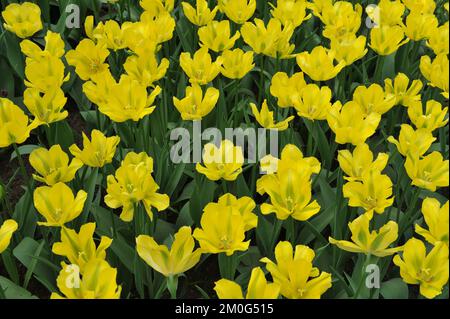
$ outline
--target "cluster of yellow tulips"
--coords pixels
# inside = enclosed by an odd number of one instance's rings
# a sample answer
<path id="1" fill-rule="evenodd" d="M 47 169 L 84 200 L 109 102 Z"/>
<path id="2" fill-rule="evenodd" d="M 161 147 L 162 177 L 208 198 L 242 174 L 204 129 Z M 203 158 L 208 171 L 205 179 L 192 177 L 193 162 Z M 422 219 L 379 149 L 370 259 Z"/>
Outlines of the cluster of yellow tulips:
<path id="1" fill-rule="evenodd" d="M 7 285 L 27 287 L 33 273 L 37 285 L 45 285 L 52 298 L 135 298 L 186 297 L 186 290 L 197 287 L 201 296 L 236 299 L 385 298 L 391 297 L 382 284 L 407 292 L 400 297 L 448 297 L 449 257 L 449 145 L 448 141 L 449 43 L 448 1 L 426 0 L 340 1 L 328 0 L 217 0 L 209 1 L 141 0 L 135 3 L 120 1 L 93 1 L 84 11 L 82 29 L 72 30 L 56 25 L 43 16 L 50 12 L 29 1 L 2 6 L 3 27 L 0 34 L 0 66 L 7 60 L 11 77 L 17 78 L 20 85 L 0 96 L 0 156 L 12 155 L 19 163 L 26 192 L 18 203 L 10 203 L 10 183 L 0 178 L 0 249 L 5 271 L 0 267 L 0 283 L 0 297 L 8 297 Z M 280 154 L 263 155 L 256 164 L 249 162 L 244 147 L 227 138 L 204 144 L 201 159 L 192 165 L 170 163 L 170 129 L 192 127 L 194 121 L 202 121 L 210 127 L 255 127 L 279 132 Z M 381 273 L 381 288 L 363 287 L 368 264 L 377 265 Z M 70 129 L 71 112 L 79 113 L 89 129 L 82 132 Z M 201 274 L 201 285 L 192 284 L 210 260 L 218 264 L 218 272 Z M 29 269 L 23 285 L 17 273 L 17 261 Z M 28 246 L 35 259 L 29 263 L 21 256 Z M 408 293 L 408 285 L 420 285 L 420 294 Z M 26 156 L 33 172 L 30 178 L 22 158 Z M 14 62 L 24 60 L 21 77 Z M 13 43 L 17 45 L 17 54 L 12 58 Z M 82 138 L 66 140 L 69 133 Z M 49 267 L 45 274 L 35 266 Z"/>

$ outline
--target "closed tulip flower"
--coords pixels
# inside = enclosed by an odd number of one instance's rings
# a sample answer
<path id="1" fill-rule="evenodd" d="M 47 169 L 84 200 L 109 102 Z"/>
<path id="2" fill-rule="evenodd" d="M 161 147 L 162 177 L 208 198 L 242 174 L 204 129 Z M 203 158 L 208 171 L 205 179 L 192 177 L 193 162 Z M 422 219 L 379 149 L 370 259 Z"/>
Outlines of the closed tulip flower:
<path id="1" fill-rule="evenodd" d="M 78 159 L 74 158 L 69 164 L 69 156 L 62 150 L 60 145 L 54 145 L 48 150 L 44 148 L 37 148 L 31 152 L 29 159 L 31 166 L 35 169 L 37 174 L 32 174 L 35 180 L 45 183 L 50 186 L 60 182 L 67 183 L 73 180 L 78 169 L 82 167 L 83 163 Z"/>
<path id="2" fill-rule="evenodd" d="M 326 120 L 328 113 L 330 110 L 332 105 L 331 104 L 332 93 L 330 88 L 326 86 L 320 87 L 315 84 L 308 84 L 301 92 L 297 99 L 294 99 L 293 102 L 295 108 L 297 112 L 298 116 L 307 118 L 311 120 Z"/>
<path id="3" fill-rule="evenodd" d="M 52 186 L 44 186 L 37 188 L 34 192 L 34 204 L 37 211 L 47 220 L 44 222 L 38 222 L 38 225 L 47 226 L 61 227 L 78 217 L 82 212 L 87 196 L 86 192 L 82 190 L 79 191 L 75 197 L 71 189 L 63 183 L 57 183 Z"/>
<path id="4" fill-rule="evenodd" d="M 330 243 L 338 247 L 343 250 L 355 253 L 362 253 L 367 255 L 371 255 L 379 257 L 384 257 L 392 255 L 403 249 L 403 246 L 391 248 L 388 247 L 397 240 L 398 234 L 398 226 L 396 222 L 390 221 L 379 229 L 370 231 L 370 222 L 371 220 L 367 214 L 363 214 L 348 224 L 348 226 L 352 234 L 351 239 L 353 241 L 337 240 L 331 237 L 329 239 Z"/>
<path id="5" fill-rule="evenodd" d="M 405 244 L 402 257 L 396 255 L 393 260 L 394 264 L 400 268 L 400 274 L 404 282 L 414 285 L 420 285 L 420 294 L 426 298 L 431 299 L 441 294 L 444 286 L 448 281 L 449 275 L 449 248 L 443 243 L 439 243 L 427 254 L 426 248 L 423 242 L 417 239 L 412 238 Z"/>
<path id="6" fill-rule="evenodd" d="M 111 163 L 116 151 L 116 148 L 120 141 L 120 138 L 117 136 L 110 137 L 106 137 L 102 132 L 94 129 L 91 133 L 91 141 L 83 132 L 83 151 L 76 145 L 72 145 L 69 149 L 72 154 L 76 158 L 82 161 L 86 165 L 92 167 L 102 167 L 106 164 Z"/>
<path id="7" fill-rule="evenodd" d="M 269 3 L 273 8 L 271 12 L 272 17 L 277 19 L 284 25 L 290 24 L 296 27 L 300 26 L 304 21 L 308 20 L 311 16 L 311 14 L 306 15 L 307 2 L 303 0 L 278 0 L 276 7 L 271 3 Z"/>
<path id="8" fill-rule="evenodd" d="M 2 13 L 2 15 L 5 21 L 3 25 L 5 29 L 16 34 L 19 37 L 23 39 L 30 37 L 40 30 L 42 30 L 43 26 L 41 19 L 41 11 L 39 6 L 33 3 L 29 2 L 25 2 L 21 4 L 14 3 L 9 4 Z"/>
<path id="9" fill-rule="evenodd" d="M 52 247 L 52 252 L 57 255 L 66 257 L 70 263 L 79 266 L 80 270 L 80 273 L 84 273 L 86 264 L 92 260 L 97 259 L 105 259 L 106 255 L 106 250 L 112 243 L 112 239 L 105 236 L 101 236 L 100 242 L 97 248 L 93 238 L 96 226 L 96 223 L 88 223 L 81 226 L 80 230 L 78 233 L 74 230 L 63 227 L 61 231 L 61 242 L 55 242 Z"/>
<path id="10" fill-rule="evenodd" d="M 367 54 L 366 41 L 366 36 L 361 36 L 357 37 L 351 33 L 350 35 L 341 39 L 337 38 L 331 38 L 331 50 L 335 51 L 337 61 L 344 61 L 346 66 L 352 65 L 356 61 L 363 58 Z"/>
<path id="11" fill-rule="evenodd" d="M 226 77 L 230 79 L 241 79 L 253 69 L 255 65 L 254 62 L 254 53 L 251 51 L 245 52 L 238 48 L 238 49 L 224 51 L 221 56 L 223 62 L 221 68 L 221 74 Z"/>
<path id="12" fill-rule="evenodd" d="M 438 187 L 445 187 L 449 186 L 449 160 L 444 160 L 442 154 L 435 151 L 424 157 L 420 158 L 417 154 L 413 154 L 407 157 L 405 164 L 406 172 L 412 181 L 412 185 L 435 192 Z"/>
<path id="13" fill-rule="evenodd" d="M 332 107 L 327 117 L 328 124 L 336 136 L 336 143 L 343 144 L 349 143 L 356 145 L 363 143 L 371 136 L 375 133 L 381 119 L 380 113 L 372 113 L 365 117 L 360 105 L 352 101 L 346 103 L 344 106 L 338 101 Z"/>
<path id="14" fill-rule="evenodd" d="M 313 250 L 306 246 L 302 245 L 297 245 L 294 252 L 292 245 L 288 242 L 279 242 L 275 248 L 275 253 L 276 263 L 267 258 L 262 258 L 261 262 L 265 263 L 267 269 L 271 275 L 275 283 L 279 285 L 281 295 L 289 299 L 320 299 L 323 294 L 332 286 L 331 274 L 325 272 L 321 272 L 316 268 L 312 264 L 315 254 Z"/>
<path id="15" fill-rule="evenodd" d="M 434 141 L 436 140 L 430 132 L 424 129 L 420 129 L 414 130 L 410 125 L 402 123 L 398 142 L 393 136 L 388 137 L 388 141 L 396 145 L 399 152 L 404 156 L 415 154 L 421 156 L 425 154 L 431 146 Z"/>
<path id="16" fill-rule="evenodd" d="M 256 9 L 256 0 L 218 0 L 220 10 L 225 13 L 228 18 L 229 19 L 238 24 L 243 24 L 250 19 L 253 15 Z"/>
<path id="17" fill-rule="evenodd" d="M 329 50 L 321 46 L 316 46 L 310 53 L 306 52 L 301 53 L 297 55 L 297 63 L 304 73 L 306 73 L 312 80 L 317 81 L 325 81 L 329 80 L 333 78 L 345 67 L 346 63 L 342 61 L 336 64 L 335 65 L 335 60 L 336 54 L 333 50 Z"/>
<path id="18" fill-rule="evenodd" d="M 200 120 L 211 112 L 214 108 L 219 98 L 219 90 L 212 87 L 208 88 L 204 94 L 200 85 L 196 84 L 192 84 L 192 86 L 186 88 L 186 97 L 180 100 L 173 96 L 173 102 L 175 106 L 180 113 L 183 120 Z"/>
<path id="19" fill-rule="evenodd" d="M 438 88 L 442 90 L 442 96 L 449 100 L 449 60 L 446 54 L 439 54 L 432 62 L 430 56 L 422 56 L 420 63 L 420 70 L 423 76 L 429 81 L 429 85 Z"/>
<path id="20" fill-rule="evenodd" d="M 436 4 L 434 0 L 402 0 L 403 3 L 406 7 L 408 9 L 412 12 L 416 13 L 427 14 L 433 14 L 436 8 Z"/>
<path id="21" fill-rule="evenodd" d="M 413 80 L 411 83 L 409 79 L 404 73 L 399 73 L 394 80 L 390 79 L 385 79 L 385 93 L 387 96 L 394 95 L 396 99 L 395 104 L 398 105 L 402 105 L 407 107 L 411 104 L 417 101 L 421 101 L 421 91 L 424 84 L 419 80 Z"/>
<path id="22" fill-rule="evenodd" d="M 347 176 L 343 177 L 348 181 L 361 181 L 365 175 L 371 171 L 382 172 L 388 163 L 389 155 L 385 153 L 379 153 L 376 159 L 374 161 L 374 157 L 369 147 L 365 142 L 356 146 L 352 153 L 348 150 L 342 150 L 338 152 L 338 157 L 337 157 L 340 167 L 344 172 Z"/>
<path id="23" fill-rule="evenodd" d="M 4 252 L 8 247 L 10 243 L 12 236 L 17 229 L 18 229 L 18 225 L 16 221 L 11 219 L 9 219 L 2 222 L 4 223 L 0 225 L 0 254 Z"/>
<path id="24" fill-rule="evenodd" d="M 385 211 L 385 209 L 393 204 L 394 198 L 392 195 L 393 191 L 392 190 L 393 184 L 389 176 L 381 174 L 378 170 L 373 170 L 362 176 L 361 181 L 347 182 L 343 187 L 343 193 L 344 197 L 349 199 L 349 207 L 363 207 L 367 215 L 371 217 L 374 212 L 381 214 Z"/>
<path id="25" fill-rule="evenodd" d="M 31 131 L 38 126 L 38 122 L 34 122 L 29 125 L 29 119 L 23 111 L 16 105 L 8 99 L 4 98 L 0 98 L 0 148 L 7 147 L 13 144 L 13 143 L 20 144 L 26 141 L 30 135 Z"/>
<path id="26" fill-rule="evenodd" d="M 42 92 L 50 91 L 60 87 L 70 79 L 70 72 L 65 77 L 65 67 L 60 58 L 52 55 L 45 55 L 40 59 L 36 60 L 32 59 L 27 60 L 25 71 L 26 80 L 24 80 L 25 85 L 30 88 L 35 88 Z"/>
<path id="27" fill-rule="evenodd" d="M 267 100 L 264 100 L 260 111 L 254 103 L 250 103 L 250 105 L 252 112 L 255 117 L 256 121 L 263 127 L 267 129 L 282 131 L 288 129 L 289 123 L 291 121 L 294 119 L 294 116 L 290 116 L 287 118 L 275 124 L 274 116 L 273 112 L 268 109 Z"/>
<path id="28" fill-rule="evenodd" d="M 328 38 L 328 39 L 345 37 L 349 34 L 355 34 L 360 28 L 361 24 L 362 6 L 359 4 L 354 5 L 352 3 L 345 1 L 323 1 L 321 11 L 318 16 L 325 26 L 323 33 L 324 37 Z"/>
<path id="29" fill-rule="evenodd" d="M 424 39 L 428 39 L 432 36 L 433 30 L 437 29 L 438 25 L 438 21 L 436 17 L 432 14 L 424 14 L 415 12 L 411 12 L 408 16 L 406 20 L 406 26 L 405 33 L 408 38 L 414 41 L 420 41 Z"/>
<path id="30" fill-rule="evenodd" d="M 427 197 L 424 200 L 422 204 L 422 212 L 425 222 L 429 229 L 426 229 L 417 224 L 415 226 L 415 232 L 420 235 L 424 237 L 426 241 L 427 241 L 433 245 L 435 245 L 439 242 L 444 242 L 448 247 L 449 241 L 449 203 L 448 199 L 445 204 L 441 206 L 440 202 L 436 199 Z"/>
<path id="31" fill-rule="evenodd" d="M 304 79 L 304 74 L 301 72 L 296 73 L 290 77 L 286 73 L 282 72 L 277 72 L 272 78 L 270 89 L 270 94 L 277 98 L 278 107 L 282 108 L 293 107 L 294 105 L 294 101 L 297 101 L 306 86 L 306 83 Z"/>
<path id="32" fill-rule="evenodd" d="M 240 33 L 238 31 L 231 37 L 230 22 L 227 20 L 223 20 L 221 21 L 213 21 L 207 25 L 202 27 L 198 31 L 199 39 L 202 47 L 206 47 L 216 52 L 220 52 L 231 49 L 234 45 L 236 40 L 240 37 Z"/>
<path id="33" fill-rule="evenodd" d="M 405 5 L 399 0 L 380 0 L 376 7 L 372 6 L 368 6 L 365 11 L 377 27 L 382 27 L 403 26 L 403 17 L 405 10 Z"/>
<path id="34" fill-rule="evenodd" d="M 448 118 L 446 119 L 448 111 L 448 107 L 442 108 L 442 104 L 434 100 L 429 100 L 426 104 L 425 113 L 423 109 L 422 102 L 418 101 L 411 104 L 408 109 L 408 115 L 411 122 L 415 125 L 417 129 L 423 129 L 429 132 L 432 132 L 437 129 L 445 126 L 449 122 Z"/>
<path id="35" fill-rule="evenodd" d="M 154 238 L 146 235 L 141 235 L 136 238 L 136 249 L 138 254 L 150 267 L 167 277 L 179 275 L 187 271 L 196 265 L 199 261 L 202 253 L 201 249 L 194 249 L 195 245 L 194 239 L 192 236 L 190 227 L 185 226 L 180 228 L 174 236 L 174 240 L 170 248 L 170 249 L 165 245 L 158 245 Z"/>
<path id="36" fill-rule="evenodd" d="M 250 278 L 246 292 L 245 299 L 277 299 L 279 295 L 280 289 L 279 284 L 273 283 L 268 283 L 266 279 L 263 270 L 259 267 L 257 267 L 252 270 Z M 221 279 L 215 283 L 214 289 L 219 299 L 244 299 L 244 295 L 241 286 L 235 282 L 230 280 L 225 279 Z"/>
<path id="37" fill-rule="evenodd" d="M 378 55 L 385 56 L 389 55 L 395 52 L 403 45 L 409 42 L 409 38 L 405 38 L 405 33 L 401 26 L 396 25 L 394 26 L 379 26 L 381 27 L 371 29 L 370 35 L 371 41 L 369 45 Z"/>
<path id="38" fill-rule="evenodd" d="M 204 0 L 196 0 L 196 7 L 194 8 L 187 2 L 182 2 L 183 12 L 187 19 L 193 24 L 199 26 L 203 26 L 208 24 L 213 21 L 219 8 L 217 6 L 210 10 L 208 6 L 208 1 Z"/>
<path id="39" fill-rule="evenodd" d="M 68 265 L 63 262 L 62 264 L 62 268 L 56 280 L 57 285 L 61 293 L 52 293 L 51 299 L 119 299 L 122 290 L 120 285 L 117 285 L 117 269 L 113 268 L 103 259 L 94 259 L 85 264 L 84 271 L 81 277 L 77 272 L 79 268 L 77 265 Z"/>
<path id="40" fill-rule="evenodd" d="M 220 72 L 220 67 L 222 64 L 222 57 L 217 58 L 217 60 L 213 62 L 211 56 L 208 52 L 208 47 L 203 47 L 196 52 L 192 59 L 189 53 L 185 52 L 180 55 L 180 65 L 183 70 L 189 78 L 190 84 L 196 84 L 205 85 L 213 81 L 217 77 Z"/>
<path id="41" fill-rule="evenodd" d="M 234 146 L 232 141 L 227 140 L 223 140 L 218 148 L 213 143 L 205 144 L 202 157 L 204 166 L 197 162 L 196 167 L 197 172 L 206 176 L 209 180 L 216 181 L 222 179 L 229 181 L 235 181 L 242 171 L 242 166 L 244 162 L 244 156 L 241 147 Z"/>
<path id="42" fill-rule="evenodd" d="M 433 30 L 432 31 L 430 36 L 427 42 L 426 43 L 433 51 L 436 55 L 445 54 L 449 55 L 449 40 L 448 42 L 449 34 L 449 22 L 446 22 L 441 26 Z"/>
<path id="43" fill-rule="evenodd" d="M 193 237 L 198 241 L 203 252 L 215 254 L 224 253 L 228 256 L 232 255 L 237 251 L 246 251 L 249 247 L 250 241 L 245 241 L 245 223 L 244 219 L 234 206 L 218 206 L 217 208 L 211 209 L 212 208 L 205 209 L 201 218 L 201 228 L 197 228 L 194 230 Z"/>

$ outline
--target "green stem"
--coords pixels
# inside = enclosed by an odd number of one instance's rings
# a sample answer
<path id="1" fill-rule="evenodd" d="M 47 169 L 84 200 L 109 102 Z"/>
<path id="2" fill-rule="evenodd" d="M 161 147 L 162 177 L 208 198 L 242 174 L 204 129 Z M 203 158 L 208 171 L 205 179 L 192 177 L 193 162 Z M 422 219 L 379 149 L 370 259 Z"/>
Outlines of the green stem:
<path id="1" fill-rule="evenodd" d="M 178 276 L 176 275 L 172 275 L 168 277 L 166 277 L 167 288 L 170 294 L 171 298 L 172 299 L 176 299 L 178 284 Z"/>
<path id="2" fill-rule="evenodd" d="M 234 254 L 230 256 L 226 255 L 226 253 L 220 253 L 218 256 L 218 260 L 220 273 L 222 278 L 230 280 L 234 280 L 238 263 L 238 257 L 237 253 L 234 253 Z"/>
<path id="3" fill-rule="evenodd" d="M 27 173 L 22 157 L 19 151 L 16 143 L 13 143 L 14 150 L 15 152 L 20 165 L 21 173 L 27 185 L 30 196 L 32 196 L 33 192 L 33 188 Z"/>
<path id="4" fill-rule="evenodd" d="M 365 278 L 364 273 L 365 275 L 365 270 L 370 261 L 372 255 L 368 254 L 366 256 L 365 262 L 364 262 L 360 276 L 361 277 L 356 291 L 353 297 L 355 299 L 357 299 L 358 298 L 363 286 L 364 280 L 365 282 Z"/>

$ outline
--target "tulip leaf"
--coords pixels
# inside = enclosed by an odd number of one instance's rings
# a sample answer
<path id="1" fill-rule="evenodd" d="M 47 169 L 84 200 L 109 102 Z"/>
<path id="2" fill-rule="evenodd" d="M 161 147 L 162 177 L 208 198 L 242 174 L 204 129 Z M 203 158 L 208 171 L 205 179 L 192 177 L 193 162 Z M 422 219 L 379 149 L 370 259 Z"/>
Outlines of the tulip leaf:
<path id="1" fill-rule="evenodd" d="M 6 49 L 7 57 L 11 66 L 18 76 L 22 79 L 24 79 L 24 69 L 25 61 L 24 56 L 21 51 L 19 43 L 19 39 L 13 34 L 7 31 L 4 36 L 5 41 L 6 45 Z"/>
<path id="2" fill-rule="evenodd" d="M 20 155 L 27 155 L 31 154 L 33 150 L 40 148 L 42 146 L 32 144 L 30 145 L 23 145 L 18 147 L 18 152 L 19 150 Z M 12 161 L 17 158 L 17 156 L 16 152 L 12 152 L 11 154 L 10 161 Z"/>
<path id="3" fill-rule="evenodd" d="M 0 290 L 3 290 L 3 293 L 6 299 L 38 299 L 38 298 L 27 290 L 17 285 L 13 282 L 6 278 L 2 276 L 0 276 Z"/>
<path id="4" fill-rule="evenodd" d="M 380 293 L 385 299 L 408 299 L 409 293 L 407 284 L 400 278 L 395 278 L 388 281 L 382 283 L 381 282 Z"/>

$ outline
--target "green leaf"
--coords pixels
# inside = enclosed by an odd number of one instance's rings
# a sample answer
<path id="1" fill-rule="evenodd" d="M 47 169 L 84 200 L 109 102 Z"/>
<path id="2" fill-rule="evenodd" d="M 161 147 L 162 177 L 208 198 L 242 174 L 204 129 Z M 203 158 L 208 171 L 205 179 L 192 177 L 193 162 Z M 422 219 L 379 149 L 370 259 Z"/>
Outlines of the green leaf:
<path id="1" fill-rule="evenodd" d="M 380 294 L 386 299 L 408 299 L 409 293 L 407 284 L 400 278 L 395 278 L 388 281 L 382 283 L 380 289 Z"/>
<path id="2" fill-rule="evenodd" d="M 37 297 L 32 294 L 27 290 L 17 285 L 13 282 L 6 278 L 2 276 L 0 276 L 0 289 L 2 289 L 6 299 L 38 299 Z"/>
<path id="3" fill-rule="evenodd" d="M 21 51 L 19 43 L 19 39 L 13 34 L 7 31 L 4 37 L 6 45 L 6 52 L 9 63 L 16 73 L 21 79 L 24 79 L 24 67 L 25 63 L 24 56 Z"/>
<path id="4" fill-rule="evenodd" d="M 23 145 L 18 147 L 18 148 L 20 155 L 28 155 L 32 153 L 32 151 L 38 148 L 41 146 L 32 144 L 30 145 Z M 12 152 L 11 154 L 10 161 L 11 161 L 18 157 L 17 156 L 16 152 Z"/>

